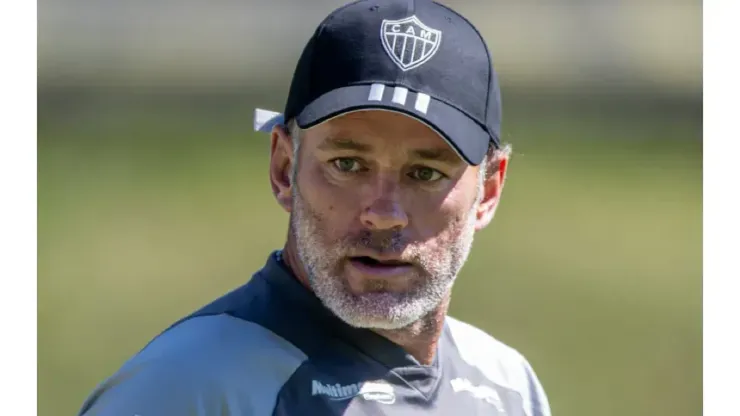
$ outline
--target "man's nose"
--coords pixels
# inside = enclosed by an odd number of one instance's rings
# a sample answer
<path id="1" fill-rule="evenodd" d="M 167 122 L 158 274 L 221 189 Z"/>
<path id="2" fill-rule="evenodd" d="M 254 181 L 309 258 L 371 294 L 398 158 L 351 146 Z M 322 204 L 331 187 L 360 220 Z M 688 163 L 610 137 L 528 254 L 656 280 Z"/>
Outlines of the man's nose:
<path id="1" fill-rule="evenodd" d="M 401 200 L 398 185 L 385 183 L 379 186 L 374 198 L 363 211 L 360 219 L 363 225 L 369 229 L 378 230 L 385 230 L 397 228 L 405 228 L 408 224 L 408 217 Z"/>

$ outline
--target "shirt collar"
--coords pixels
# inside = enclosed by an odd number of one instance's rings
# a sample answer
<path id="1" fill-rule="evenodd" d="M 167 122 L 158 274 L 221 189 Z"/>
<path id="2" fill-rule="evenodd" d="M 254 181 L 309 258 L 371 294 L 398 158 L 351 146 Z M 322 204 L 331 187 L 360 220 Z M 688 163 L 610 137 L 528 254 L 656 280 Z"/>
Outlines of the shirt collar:
<path id="1" fill-rule="evenodd" d="M 305 314 L 311 317 L 314 323 L 323 327 L 326 332 L 339 338 L 350 344 L 370 357 L 390 368 L 411 367 L 436 373 L 439 367 L 440 349 L 439 345 L 432 365 L 428 366 L 421 365 L 415 358 L 401 347 L 384 337 L 368 329 L 354 327 L 344 322 L 330 311 L 313 292 L 300 283 L 291 270 L 283 260 L 281 251 L 275 251 L 269 257 L 259 277 L 263 279 L 269 284 L 272 293 L 271 300 L 279 303 L 283 314 Z"/>

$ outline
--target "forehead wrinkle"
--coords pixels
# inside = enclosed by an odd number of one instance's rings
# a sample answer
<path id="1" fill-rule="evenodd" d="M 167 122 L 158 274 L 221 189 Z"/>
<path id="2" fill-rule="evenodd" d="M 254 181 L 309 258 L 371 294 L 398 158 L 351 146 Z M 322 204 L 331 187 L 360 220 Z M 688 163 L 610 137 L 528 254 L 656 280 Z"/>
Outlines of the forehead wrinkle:
<path id="1" fill-rule="evenodd" d="M 413 149 L 409 151 L 410 155 L 414 158 L 442 162 L 454 165 L 463 163 L 463 161 L 455 152 L 448 148 L 421 148 L 419 149 Z"/>
<path id="2" fill-rule="evenodd" d="M 371 152 L 374 147 L 370 144 L 364 143 L 345 137 L 338 135 L 330 135 L 324 139 L 318 147 L 321 150 L 350 150 L 362 152 Z"/>
<path id="3" fill-rule="evenodd" d="M 388 143 L 381 147 L 365 142 L 373 139 L 357 140 L 342 136 L 337 135 L 325 138 L 317 147 L 321 151 L 348 151 L 370 155 L 374 155 L 378 157 L 378 162 L 389 167 L 395 164 L 406 164 L 412 162 L 432 162 L 443 163 L 450 166 L 457 166 L 465 163 L 455 152 L 446 147 L 433 147 L 407 148 L 398 144 Z M 388 158 L 383 157 L 384 150 L 390 157 Z M 383 161 L 380 159 L 388 159 Z"/>
<path id="4" fill-rule="evenodd" d="M 380 131 L 378 123 L 371 123 L 363 118 L 353 119 L 348 118 L 344 120 L 334 120 L 323 126 L 325 136 L 317 146 L 317 150 L 330 151 L 349 151 L 368 154 L 376 154 L 389 153 L 395 161 L 399 162 L 402 157 L 404 162 L 415 161 L 424 161 L 444 163 L 453 166 L 465 163 L 443 138 L 436 132 L 430 131 L 435 139 L 433 144 L 432 135 L 426 136 L 408 129 L 396 129 L 391 133 Z"/>

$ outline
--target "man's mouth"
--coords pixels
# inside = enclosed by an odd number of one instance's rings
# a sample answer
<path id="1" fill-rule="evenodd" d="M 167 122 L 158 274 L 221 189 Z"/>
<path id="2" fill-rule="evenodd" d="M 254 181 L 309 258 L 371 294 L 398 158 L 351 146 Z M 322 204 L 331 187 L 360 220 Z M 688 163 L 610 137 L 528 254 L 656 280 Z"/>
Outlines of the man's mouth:
<path id="1" fill-rule="evenodd" d="M 351 274 L 357 277 L 375 279 L 394 279 L 408 277 L 413 270 L 414 264 L 410 262 L 400 260 L 396 258 L 381 258 L 373 256 L 352 256 L 348 258 L 349 267 L 352 271 Z"/>
<path id="2" fill-rule="evenodd" d="M 356 257 L 350 257 L 350 261 L 367 267 L 388 268 L 411 266 L 411 263 L 391 259 L 387 260 L 381 260 L 368 256 L 358 256 Z"/>

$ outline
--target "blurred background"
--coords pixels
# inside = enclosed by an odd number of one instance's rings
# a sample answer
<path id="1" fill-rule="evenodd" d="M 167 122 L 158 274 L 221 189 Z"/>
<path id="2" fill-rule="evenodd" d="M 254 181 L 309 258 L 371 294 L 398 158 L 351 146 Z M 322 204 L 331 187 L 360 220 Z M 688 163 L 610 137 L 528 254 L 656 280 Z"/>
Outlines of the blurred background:
<path id="1" fill-rule="evenodd" d="M 501 79 L 504 103 L 504 139 L 515 148 L 506 190 L 494 223 L 481 233 L 455 290 L 451 314 L 478 326 L 526 354 L 541 378 L 556 416 L 664 415 L 693 416 L 701 414 L 702 127 L 701 2 L 685 0 L 443 0 L 471 19 L 488 40 Z M 343 0 L 176 0 L 38 0 L 38 349 L 39 415 L 74 415 L 90 391 L 168 324 L 244 282 L 284 240 L 288 218 L 272 199 L 267 178 L 268 138 L 251 132 L 253 107 L 282 109 L 296 58 L 316 25 Z"/>

